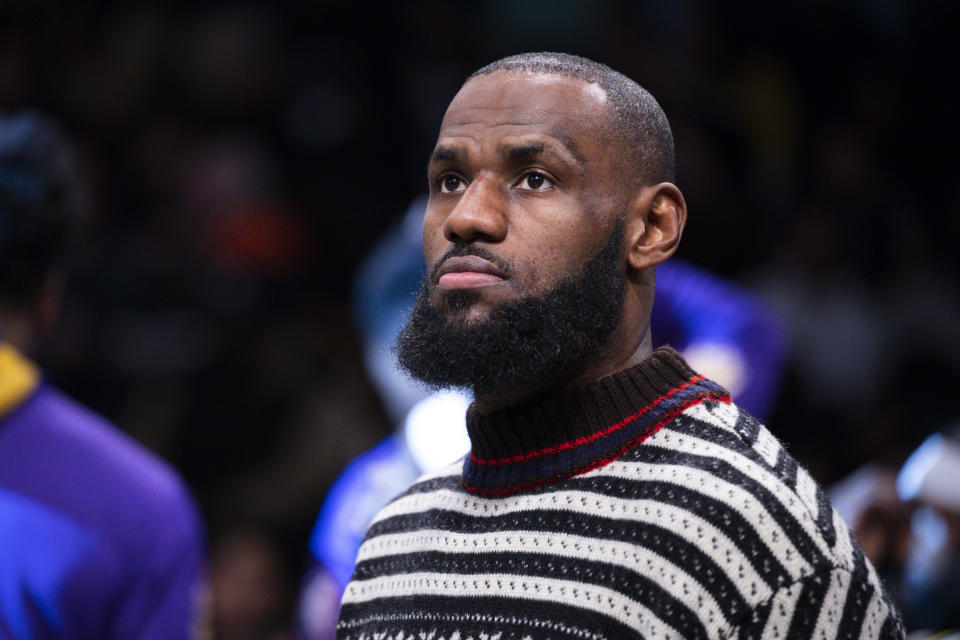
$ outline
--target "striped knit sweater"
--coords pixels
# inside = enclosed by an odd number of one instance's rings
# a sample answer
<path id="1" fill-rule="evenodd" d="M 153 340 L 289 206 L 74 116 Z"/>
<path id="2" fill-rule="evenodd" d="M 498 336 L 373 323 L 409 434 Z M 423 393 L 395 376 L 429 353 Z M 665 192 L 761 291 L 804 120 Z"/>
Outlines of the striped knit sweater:
<path id="1" fill-rule="evenodd" d="M 732 404 L 724 389 L 694 373 L 674 351 L 662 348 L 641 364 L 583 389 L 483 416 L 467 413 L 473 449 L 465 461 L 422 479 L 375 517 L 359 552 L 355 573 L 344 594 L 337 637 L 342 640 L 502 640 L 759 638 L 903 638 L 904 631 L 869 562 L 823 493 L 766 428 Z"/>

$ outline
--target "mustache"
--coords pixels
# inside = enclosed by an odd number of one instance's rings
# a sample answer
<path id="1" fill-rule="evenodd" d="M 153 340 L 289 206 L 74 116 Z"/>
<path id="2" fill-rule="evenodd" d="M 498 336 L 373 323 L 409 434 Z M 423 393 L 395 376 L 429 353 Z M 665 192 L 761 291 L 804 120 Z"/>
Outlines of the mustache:
<path id="1" fill-rule="evenodd" d="M 505 276 L 509 277 L 513 274 L 510 265 L 490 251 L 482 246 L 474 243 L 465 243 L 461 244 L 456 244 L 437 261 L 434 264 L 430 272 L 430 281 L 436 281 L 439 270 L 445 261 L 455 257 L 474 256 L 487 260 L 499 269 Z"/>

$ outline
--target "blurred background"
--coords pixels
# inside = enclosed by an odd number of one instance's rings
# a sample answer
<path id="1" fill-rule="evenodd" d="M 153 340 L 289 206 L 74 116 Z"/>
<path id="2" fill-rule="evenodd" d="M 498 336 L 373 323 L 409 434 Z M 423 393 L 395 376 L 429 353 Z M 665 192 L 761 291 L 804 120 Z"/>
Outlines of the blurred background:
<path id="1" fill-rule="evenodd" d="M 960 169 L 953 58 L 960 6 L 950 2 L 883 0 L 725 3 L 704 0 L 487 2 L 470 3 L 180 2 L 18 3 L 0 2 L 0 110 L 37 107 L 62 118 L 78 141 L 95 203 L 69 279 L 62 319 L 38 359 L 62 389 L 104 414 L 180 469 L 199 500 L 209 530 L 219 637 L 245 637 L 232 611 L 255 612 L 279 638 L 291 617 L 313 520 L 327 490 L 346 463 L 394 428 L 366 374 L 349 301 L 354 271 L 383 233 L 425 189 L 425 165 L 444 109 L 466 75 L 494 59 L 527 50 L 561 50 L 597 59 L 635 79 L 658 98 L 672 122 L 678 151 L 678 180 L 691 212 L 679 257 L 740 283 L 778 314 L 791 344 L 778 402 L 769 418 L 773 430 L 824 486 L 833 484 L 868 462 L 896 469 L 926 437 L 960 419 L 954 393 L 960 378 L 960 302 L 955 240 L 960 232 Z"/>

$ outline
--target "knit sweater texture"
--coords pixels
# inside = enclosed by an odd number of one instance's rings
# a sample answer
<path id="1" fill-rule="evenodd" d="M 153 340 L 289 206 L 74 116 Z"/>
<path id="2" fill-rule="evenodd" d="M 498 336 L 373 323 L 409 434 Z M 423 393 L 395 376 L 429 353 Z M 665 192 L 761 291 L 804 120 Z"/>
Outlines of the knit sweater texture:
<path id="1" fill-rule="evenodd" d="M 904 638 L 902 625 L 867 558 L 825 495 L 768 430 L 733 404 L 724 388 L 694 373 L 675 351 L 664 347 L 640 364 L 579 390 L 556 394 L 487 415 L 467 412 L 472 451 L 465 460 L 420 480 L 376 516 L 359 551 L 355 573 L 344 594 L 337 637 L 342 640 L 610 640 L 634 638 L 653 640 L 712 638 L 763 639 Z"/>

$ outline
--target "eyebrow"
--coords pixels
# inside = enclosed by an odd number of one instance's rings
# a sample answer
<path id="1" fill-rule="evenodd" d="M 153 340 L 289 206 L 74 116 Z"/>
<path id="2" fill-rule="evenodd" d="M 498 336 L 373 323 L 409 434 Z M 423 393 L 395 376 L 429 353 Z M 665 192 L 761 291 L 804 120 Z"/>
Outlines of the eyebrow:
<path id="1" fill-rule="evenodd" d="M 520 160 L 529 158 L 546 153 L 562 158 L 568 152 L 582 169 L 586 163 L 584 158 L 577 148 L 572 138 L 565 134 L 559 132 L 554 134 L 562 145 L 548 145 L 541 141 L 535 141 L 513 145 L 505 145 L 499 149 L 499 153 L 511 159 Z M 457 148 L 445 146 L 438 146 L 431 154 L 429 163 L 458 160 L 461 156 L 461 152 Z"/>
<path id="2" fill-rule="evenodd" d="M 542 154 L 545 149 L 545 145 L 541 142 L 534 142 L 525 144 L 508 146 L 501 149 L 502 154 L 512 159 L 524 159 Z"/>
<path id="3" fill-rule="evenodd" d="M 569 163 L 573 160 L 573 164 L 577 166 L 581 174 L 586 163 L 584 159 L 569 136 L 554 134 L 562 144 L 547 144 L 541 141 L 533 141 L 516 145 L 507 145 L 499 149 L 500 153 L 508 158 L 521 160 L 534 157 L 545 153 Z"/>
<path id="4" fill-rule="evenodd" d="M 458 154 L 457 150 L 449 147 L 441 147 L 436 148 L 431 155 L 430 160 L 432 162 L 454 160 L 458 159 Z"/>

